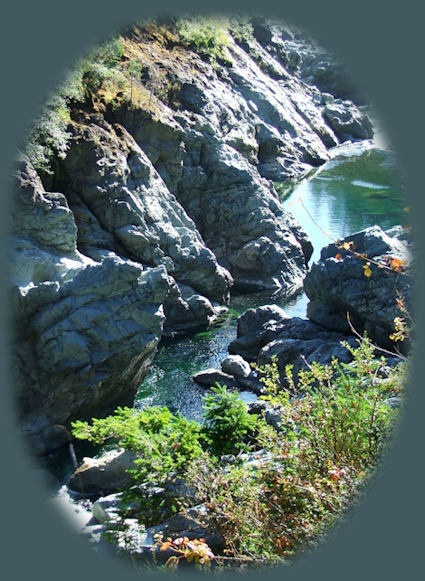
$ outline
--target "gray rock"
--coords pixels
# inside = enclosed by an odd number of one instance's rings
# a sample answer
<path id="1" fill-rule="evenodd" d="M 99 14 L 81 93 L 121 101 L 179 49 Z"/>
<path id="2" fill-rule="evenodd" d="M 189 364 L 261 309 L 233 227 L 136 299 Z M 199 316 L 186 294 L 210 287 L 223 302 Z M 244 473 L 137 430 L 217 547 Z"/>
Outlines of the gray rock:
<path id="1" fill-rule="evenodd" d="M 218 265 L 214 255 L 204 244 L 193 222 L 166 186 L 149 159 L 132 137 L 122 126 L 112 126 L 97 116 L 80 114 L 71 127 L 73 136 L 62 170 L 67 177 L 67 187 L 72 194 L 69 198 L 89 207 L 96 220 L 96 227 L 91 241 L 85 233 L 85 246 L 97 246 L 99 237 L 98 226 L 106 232 L 106 236 L 116 240 L 115 249 L 122 248 L 127 256 L 143 264 L 154 266 L 162 264 L 167 268 L 167 272 L 180 282 L 188 284 L 202 293 L 219 300 L 227 299 L 231 278 L 228 273 Z M 87 230 L 87 219 L 82 226 Z M 76 216 L 81 218 L 81 213 L 76 212 Z"/>
<path id="2" fill-rule="evenodd" d="M 98 498 L 92 505 L 92 512 L 93 516 L 98 523 L 102 524 L 109 520 L 117 520 L 119 517 L 119 504 L 121 500 L 122 495 L 119 493 L 115 493 L 107 496 Z"/>
<path id="3" fill-rule="evenodd" d="M 409 273 L 410 253 L 408 244 L 399 238 L 391 237 L 376 225 L 346 238 L 339 244 L 331 244 L 323 249 L 319 261 L 313 264 L 305 282 L 305 291 L 310 300 L 307 308 L 308 316 L 311 320 L 328 328 L 348 333 L 347 311 L 350 315 L 351 321 L 359 334 L 366 330 L 371 339 L 383 347 L 393 348 L 389 336 L 394 330 L 394 318 L 402 315 L 397 305 L 398 292 L 403 297 L 408 311 L 411 303 L 411 280 Z M 371 275 L 367 277 L 364 270 L 367 260 L 354 255 L 340 247 L 343 242 L 352 243 L 356 253 L 365 255 L 372 261 L 383 264 L 394 259 L 401 260 L 403 264 L 398 272 L 379 267 L 372 262 L 370 264 Z"/>
<path id="4" fill-rule="evenodd" d="M 284 310 L 276 305 L 267 305 L 256 308 L 248 309 L 238 318 L 237 325 L 237 337 L 239 338 L 245 335 L 253 333 L 257 333 L 264 329 L 264 324 L 269 324 L 274 322 L 279 323 L 288 319 L 288 316 Z"/>
<path id="5" fill-rule="evenodd" d="M 192 288 L 185 285 L 179 285 L 172 281 L 170 287 L 170 291 L 164 303 L 164 312 L 166 319 L 164 326 L 164 336 L 174 336 L 179 333 L 183 333 L 201 328 L 208 329 L 214 322 L 220 313 L 220 309 L 213 306 L 210 300 L 203 296 L 198 294 Z"/>
<path id="6" fill-rule="evenodd" d="M 237 327 L 237 339 L 231 342 L 228 349 L 230 353 L 242 356 L 246 361 L 251 362 L 256 361 L 258 354 L 262 347 L 275 338 L 277 332 L 280 328 L 280 323 L 289 318 L 283 309 L 275 305 L 267 305 L 265 306 L 247 310 L 238 320 Z"/>
<path id="7" fill-rule="evenodd" d="M 130 403 L 153 357 L 162 332 L 164 320 L 162 304 L 169 290 L 170 282 L 164 267 L 147 268 L 113 254 L 97 262 L 81 254 L 76 248 L 77 233 L 73 215 L 63 203 L 63 197 L 53 196 L 54 203 L 49 200 L 28 162 L 24 162 L 19 176 L 15 217 L 20 216 L 21 230 L 15 232 L 11 246 L 11 305 L 14 333 L 14 354 L 13 377 L 23 430 L 35 452 L 43 453 L 68 440 L 67 431 L 71 420 L 107 413 L 118 403 Z M 46 226 L 56 236 L 36 233 L 43 228 L 37 217 L 41 212 Z M 58 244 L 55 238 L 64 232 L 64 244 Z"/>
<path id="8" fill-rule="evenodd" d="M 193 379 L 197 384 L 207 388 L 215 386 L 217 382 L 218 383 L 223 386 L 227 386 L 229 388 L 233 388 L 237 389 L 239 386 L 238 382 L 236 381 L 234 377 L 221 371 L 216 369 L 211 368 L 200 372 L 193 375 Z"/>
<path id="9" fill-rule="evenodd" d="M 94 493 L 103 494 L 108 491 L 112 492 L 130 485 L 132 480 L 131 476 L 127 471 L 135 467 L 134 461 L 137 457 L 135 454 L 127 450 L 119 449 L 114 449 L 103 454 L 97 458 L 93 458 L 85 457 L 79 467 L 75 470 L 70 479 L 69 486 L 70 488 L 83 494 Z"/>
<path id="10" fill-rule="evenodd" d="M 323 114 L 335 132 L 343 142 L 351 138 L 360 139 L 371 139 L 373 136 L 372 124 L 366 115 L 362 114 L 356 106 L 351 101 L 335 101 L 326 105 L 324 109 Z"/>
<path id="11" fill-rule="evenodd" d="M 229 375 L 231 375 L 238 379 L 241 377 L 245 378 L 249 376 L 251 372 L 251 368 L 248 362 L 245 361 L 241 356 L 235 355 L 229 355 L 221 361 L 221 367 L 223 372 Z"/>

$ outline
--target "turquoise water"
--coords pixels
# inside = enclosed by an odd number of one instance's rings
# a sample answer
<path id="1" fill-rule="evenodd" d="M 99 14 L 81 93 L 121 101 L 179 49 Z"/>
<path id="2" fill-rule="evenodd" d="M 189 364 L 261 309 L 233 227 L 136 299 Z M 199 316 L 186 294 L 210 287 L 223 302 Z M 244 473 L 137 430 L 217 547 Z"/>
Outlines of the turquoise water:
<path id="1" fill-rule="evenodd" d="M 351 154 L 357 150 L 353 146 L 353 150 L 347 149 L 347 155 L 339 155 L 323 166 L 313 178 L 299 183 L 285 201 L 285 205 L 303 226 L 311 238 L 314 248 L 314 252 L 311 260 L 315 262 L 319 257 L 321 248 L 336 239 L 342 238 L 376 224 L 386 229 L 397 224 L 406 224 L 408 220 L 407 204 L 402 183 L 402 175 L 392 155 L 382 150 L 369 149 L 356 155 Z"/>
<path id="2" fill-rule="evenodd" d="M 317 260 L 321 248 L 335 239 L 339 239 L 372 225 L 377 224 L 386 229 L 397 224 L 405 224 L 408 220 L 405 197 L 403 192 L 401 172 L 390 153 L 375 149 L 362 150 L 357 146 L 340 149 L 345 154 L 339 154 L 319 170 L 315 175 L 295 186 L 290 193 L 285 194 L 284 205 L 297 218 L 309 235 L 314 246 L 314 252 L 311 261 Z M 174 412 L 180 411 L 184 415 L 192 419 L 202 419 L 202 397 L 204 390 L 196 385 L 191 378 L 194 373 L 212 367 L 220 369 L 220 361 L 228 354 L 227 346 L 236 336 L 236 319 L 245 309 L 274 302 L 285 308 L 289 315 L 305 317 L 308 298 L 302 292 L 298 297 L 284 304 L 266 294 L 246 295 L 231 298 L 229 316 L 218 326 L 208 331 L 189 337 L 177 339 L 160 345 L 152 366 L 141 386 L 134 406 L 140 409 L 149 405 L 166 405 Z"/>

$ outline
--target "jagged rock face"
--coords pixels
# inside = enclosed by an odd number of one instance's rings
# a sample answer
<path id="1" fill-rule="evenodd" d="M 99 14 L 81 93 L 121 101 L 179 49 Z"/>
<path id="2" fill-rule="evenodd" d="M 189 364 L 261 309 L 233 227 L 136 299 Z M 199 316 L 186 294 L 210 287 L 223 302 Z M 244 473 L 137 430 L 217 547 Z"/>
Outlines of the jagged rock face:
<path id="1" fill-rule="evenodd" d="M 172 72 L 173 83 L 178 87 L 177 104 L 161 104 L 161 110 L 153 115 L 136 108 L 119 110 L 112 113 L 111 118 L 125 127 L 148 157 L 168 187 L 195 223 L 207 247 L 213 251 L 219 263 L 230 272 L 234 280 L 234 291 L 254 291 L 277 288 L 289 295 L 301 288 L 312 247 L 302 229 L 283 208 L 272 182 L 299 178 L 313 167 L 323 163 L 329 159 L 328 149 L 347 139 L 364 139 L 372 136 L 369 122 L 351 102 L 325 95 L 314 85 L 303 82 L 301 73 L 289 67 L 284 49 L 288 33 L 285 28 L 273 27 L 259 41 L 253 40 L 238 45 L 230 39 L 228 49 L 231 66 L 222 66 L 217 70 L 193 55 L 189 58 L 153 43 L 149 44 L 149 58 L 155 63 L 161 61 L 165 69 Z M 338 119 L 329 112 L 338 109 Z M 310 46 L 309 50 L 313 55 L 315 48 Z"/>
<path id="2" fill-rule="evenodd" d="M 62 426 L 69 427 L 70 420 L 109 412 L 118 403 L 131 402 L 153 357 L 163 329 L 164 315 L 162 306 L 170 287 L 170 280 L 163 265 L 144 269 L 141 265 L 112 254 L 97 262 L 76 251 L 77 231 L 73 216 L 63 195 L 45 193 L 28 162 L 17 172 L 21 187 L 13 212 L 17 225 L 11 254 L 12 262 L 11 300 L 14 334 L 14 360 L 12 368 L 19 410 L 24 430 L 35 452 L 43 454 L 68 438 Z"/>
<path id="3" fill-rule="evenodd" d="M 332 244 L 322 249 L 320 260 L 312 265 L 304 284 L 305 291 L 310 300 L 307 309 L 309 319 L 328 328 L 344 332 L 349 331 L 347 312 L 357 332 L 362 333 L 365 329 L 371 339 L 383 347 L 394 347 L 388 336 L 394 332 L 394 318 L 404 316 L 397 303 L 398 299 L 402 298 L 408 311 L 411 307 L 411 278 L 409 268 L 411 257 L 405 231 L 399 226 L 386 232 L 375 226 L 346 238 L 338 244 Z M 351 248 L 357 255 L 343 248 L 344 243 L 352 243 Z M 365 276 L 365 267 L 369 258 L 369 276 Z M 400 261 L 399 266 L 391 268 L 393 259 Z M 387 267 L 380 269 L 379 264 Z"/>
<path id="4" fill-rule="evenodd" d="M 293 26 L 289 26 L 282 23 L 274 23 L 268 22 L 258 16 L 253 21 L 254 38 L 270 53 L 281 62 L 289 73 L 299 78 L 305 83 L 315 85 L 326 97 L 344 99 L 349 99 L 358 104 L 363 104 L 368 100 L 352 82 L 347 75 L 343 65 L 336 60 L 334 56 L 318 45 L 314 39 L 310 38 L 306 31 Z"/>
<path id="5" fill-rule="evenodd" d="M 122 249 L 123 254 L 140 263 L 152 266 L 164 265 L 169 273 L 180 282 L 191 286 L 202 293 L 222 302 L 228 297 L 231 278 L 224 268 L 219 266 L 213 253 L 204 244 L 193 222 L 169 191 L 149 160 L 128 132 L 121 125 L 112 126 L 95 116 L 81 115 L 72 125 L 73 138 L 62 169 L 64 173 L 67 188 L 78 207 L 85 206 L 96 219 L 94 236 L 85 231 L 83 241 L 86 252 L 90 253 L 90 248 L 98 243 L 99 225 L 113 243 L 111 250 Z"/>

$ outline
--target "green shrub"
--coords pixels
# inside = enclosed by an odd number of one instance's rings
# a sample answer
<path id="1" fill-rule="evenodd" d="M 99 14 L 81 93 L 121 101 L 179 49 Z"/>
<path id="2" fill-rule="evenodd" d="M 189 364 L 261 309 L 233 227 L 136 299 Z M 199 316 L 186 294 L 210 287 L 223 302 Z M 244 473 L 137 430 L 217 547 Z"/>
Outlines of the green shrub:
<path id="1" fill-rule="evenodd" d="M 187 18 L 185 19 L 178 19 L 175 24 L 176 31 L 182 45 L 193 50 L 202 56 L 213 62 L 219 59 L 225 59 L 225 48 L 228 43 L 228 38 L 227 29 L 224 21 L 218 19 L 208 18 Z"/>
<path id="2" fill-rule="evenodd" d="M 119 408 L 112 415 L 102 419 L 93 419 L 91 425 L 87 422 L 77 421 L 72 423 L 72 434 L 77 438 L 91 441 L 96 444 L 103 444 L 108 441 L 120 446 L 137 454 L 136 468 L 131 471 L 135 483 L 153 482 L 157 484 L 164 484 L 172 474 L 181 473 L 190 461 L 202 453 L 202 449 L 199 443 L 200 426 L 197 422 L 188 420 L 180 415 L 175 416 L 165 407 L 149 407 L 141 411 L 130 408 Z"/>
<path id="3" fill-rule="evenodd" d="M 327 366 L 314 363 L 298 374 L 297 397 L 290 397 L 290 390 L 282 390 L 276 360 L 261 368 L 268 394 L 264 398 L 281 413 L 283 429 L 278 432 L 269 426 L 260 423 L 258 438 L 263 448 L 269 451 L 272 458 L 255 471 L 244 465 L 226 470 L 213 464 L 192 466 L 191 477 L 198 494 L 208 507 L 211 518 L 223 537 L 229 554 L 250 563 L 269 563 L 288 558 L 313 545 L 340 519 L 346 509 L 359 495 L 367 481 L 378 465 L 394 427 L 398 413 L 388 402 L 388 398 L 401 393 L 406 369 L 403 363 L 388 371 L 384 359 L 374 359 L 374 347 L 365 339 L 356 350 L 345 344 L 353 356 L 352 364 L 342 364 L 336 361 Z M 287 378 L 293 394 L 295 387 L 291 366 L 287 366 Z"/>
<path id="4" fill-rule="evenodd" d="M 218 385 L 210 390 L 213 392 L 205 395 L 203 399 L 204 423 L 202 427 L 202 433 L 207 443 L 209 449 L 214 455 L 232 454 L 236 453 L 245 448 L 244 440 L 248 433 L 254 429 L 255 421 L 255 416 L 249 414 L 246 405 L 240 398 L 237 392 L 228 391 L 226 386 L 222 386 Z"/>

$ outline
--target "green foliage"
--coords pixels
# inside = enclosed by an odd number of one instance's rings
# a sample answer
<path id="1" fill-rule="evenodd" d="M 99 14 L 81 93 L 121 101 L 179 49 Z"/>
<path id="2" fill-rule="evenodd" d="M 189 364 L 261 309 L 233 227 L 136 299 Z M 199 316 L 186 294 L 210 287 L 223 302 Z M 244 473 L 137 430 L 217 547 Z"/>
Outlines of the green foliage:
<path id="1" fill-rule="evenodd" d="M 211 18 L 193 18 L 178 19 L 175 24 L 177 34 L 182 45 L 193 50 L 213 63 L 218 59 L 225 59 L 225 48 L 228 43 L 228 35 L 226 25 L 223 20 Z"/>
<path id="2" fill-rule="evenodd" d="M 373 345 L 365 337 L 356 349 L 344 343 L 354 359 L 349 365 L 333 360 L 330 365 L 306 364 L 295 382 L 292 366 L 287 366 L 285 382 L 280 378 L 276 360 L 258 369 L 267 392 L 264 399 L 280 413 L 283 422 L 279 431 L 266 424 L 263 418 L 248 414 L 246 406 L 236 393 L 218 385 L 204 397 L 204 425 L 174 415 L 166 408 L 148 408 L 140 412 L 127 408 L 118 408 L 112 416 L 87 422 L 73 422 L 73 436 L 99 443 L 110 440 L 137 453 L 139 457 L 134 473 L 135 483 L 165 484 L 174 474 L 179 474 L 195 489 L 197 498 L 206 505 L 211 523 L 224 539 L 227 558 L 253 565 L 276 564 L 313 545 L 339 520 L 348 506 L 357 498 L 365 483 L 377 466 L 395 425 L 398 410 L 391 408 L 387 399 L 401 392 L 406 370 L 404 362 L 393 368 L 388 367 L 384 358 L 376 358 Z M 166 500 L 144 499 L 143 486 L 131 487 L 125 499 L 132 500 L 141 492 L 137 498 L 146 522 L 153 524 L 177 508 Z M 267 452 L 260 463 L 245 463 L 243 455 L 224 461 L 222 456 L 248 450 L 248 437 Z"/>
<path id="3" fill-rule="evenodd" d="M 96 62 L 104 64 L 107 68 L 114 68 L 120 63 L 123 56 L 123 48 L 119 39 L 115 38 L 107 41 L 96 46 L 92 51 L 89 58 L 92 62 Z"/>
<path id="4" fill-rule="evenodd" d="M 114 84 L 119 87 L 123 87 L 125 83 L 125 76 L 117 68 L 122 56 L 122 46 L 117 38 L 96 47 L 85 57 L 78 62 L 72 71 L 67 73 L 59 84 L 57 88 L 48 98 L 41 110 L 38 117 L 26 136 L 25 151 L 36 170 L 43 174 L 52 174 L 51 164 L 54 157 L 64 158 L 67 152 L 70 134 L 66 129 L 70 121 L 70 112 L 72 104 L 83 102 L 102 87 L 109 84 Z"/>
<path id="5" fill-rule="evenodd" d="M 254 429 L 255 421 L 255 417 L 248 413 L 246 405 L 240 398 L 237 392 L 228 391 L 226 386 L 220 386 L 218 383 L 216 387 L 212 387 L 211 392 L 205 395 L 203 399 L 204 423 L 202 427 L 202 433 L 207 443 L 209 449 L 214 455 L 233 454 L 245 449 L 244 440 L 248 433 Z"/>
<path id="6" fill-rule="evenodd" d="M 138 458 L 135 462 L 137 466 L 132 472 L 134 479 L 136 483 L 154 482 L 157 484 L 166 482 L 172 473 L 180 473 L 190 461 L 202 453 L 202 449 L 199 443 L 200 426 L 197 422 L 188 420 L 180 415 L 175 416 L 165 407 L 150 407 L 138 412 L 134 408 L 120 407 L 112 415 L 102 419 L 93 419 L 91 425 L 87 422 L 77 421 L 72 423 L 72 433 L 76 438 L 88 440 L 97 444 L 102 444 L 110 440 L 120 446 L 137 454 Z"/>
<path id="7" fill-rule="evenodd" d="M 233 38 L 239 43 L 249 42 L 254 40 L 253 31 L 253 27 L 249 19 L 245 17 L 239 16 L 234 16 L 230 18 L 229 25 L 229 31 Z"/>
<path id="8" fill-rule="evenodd" d="M 312 364 L 298 374 L 298 395 L 291 398 L 289 389 L 283 390 L 275 359 L 261 369 L 267 392 L 265 398 L 282 416 L 283 429 L 279 432 L 264 424 L 260 425 L 257 437 L 263 448 L 269 451 L 271 458 L 254 471 L 244 464 L 224 470 L 215 463 L 194 465 L 191 469 L 191 478 L 198 494 L 207 504 L 211 518 L 225 540 L 229 553 L 248 562 L 265 561 L 269 563 L 288 557 L 314 544 L 332 526 L 337 523 L 348 506 L 358 495 L 378 464 L 395 423 L 397 411 L 388 404 L 387 399 L 401 392 L 405 370 L 404 362 L 389 371 L 384 359 L 374 359 L 374 347 L 365 338 L 356 350 L 345 344 L 353 356 L 352 364 L 344 364 L 334 361 L 329 365 Z M 288 366 L 286 372 L 291 391 L 295 389 L 292 366 Z"/>
<path id="9" fill-rule="evenodd" d="M 143 65 L 136 59 L 131 59 L 128 64 L 128 73 L 129 73 L 131 77 L 135 78 L 140 77 L 141 74 L 143 69 Z"/>
<path id="10" fill-rule="evenodd" d="M 291 366 L 286 367 L 286 379 L 291 391 L 297 390 L 301 396 L 290 400 L 288 391 L 282 390 L 276 379 L 277 370 L 276 359 L 262 370 L 266 376 L 262 379 L 268 390 L 268 395 L 264 397 L 280 408 L 283 423 L 286 427 L 286 437 L 299 440 L 300 435 L 309 441 L 312 455 L 311 460 L 320 472 L 326 473 L 329 462 L 348 465 L 359 471 L 375 465 L 390 434 L 397 412 L 387 404 L 388 398 L 400 391 L 406 366 L 401 364 L 384 379 L 382 375 L 386 367 L 385 358 L 374 359 L 374 347 L 368 339 L 363 339 L 356 350 L 345 342 L 341 343 L 352 353 L 353 362 L 349 364 L 342 363 L 334 359 L 330 365 L 323 365 L 313 362 L 307 369 L 299 371 L 297 388 L 295 386 Z"/>

